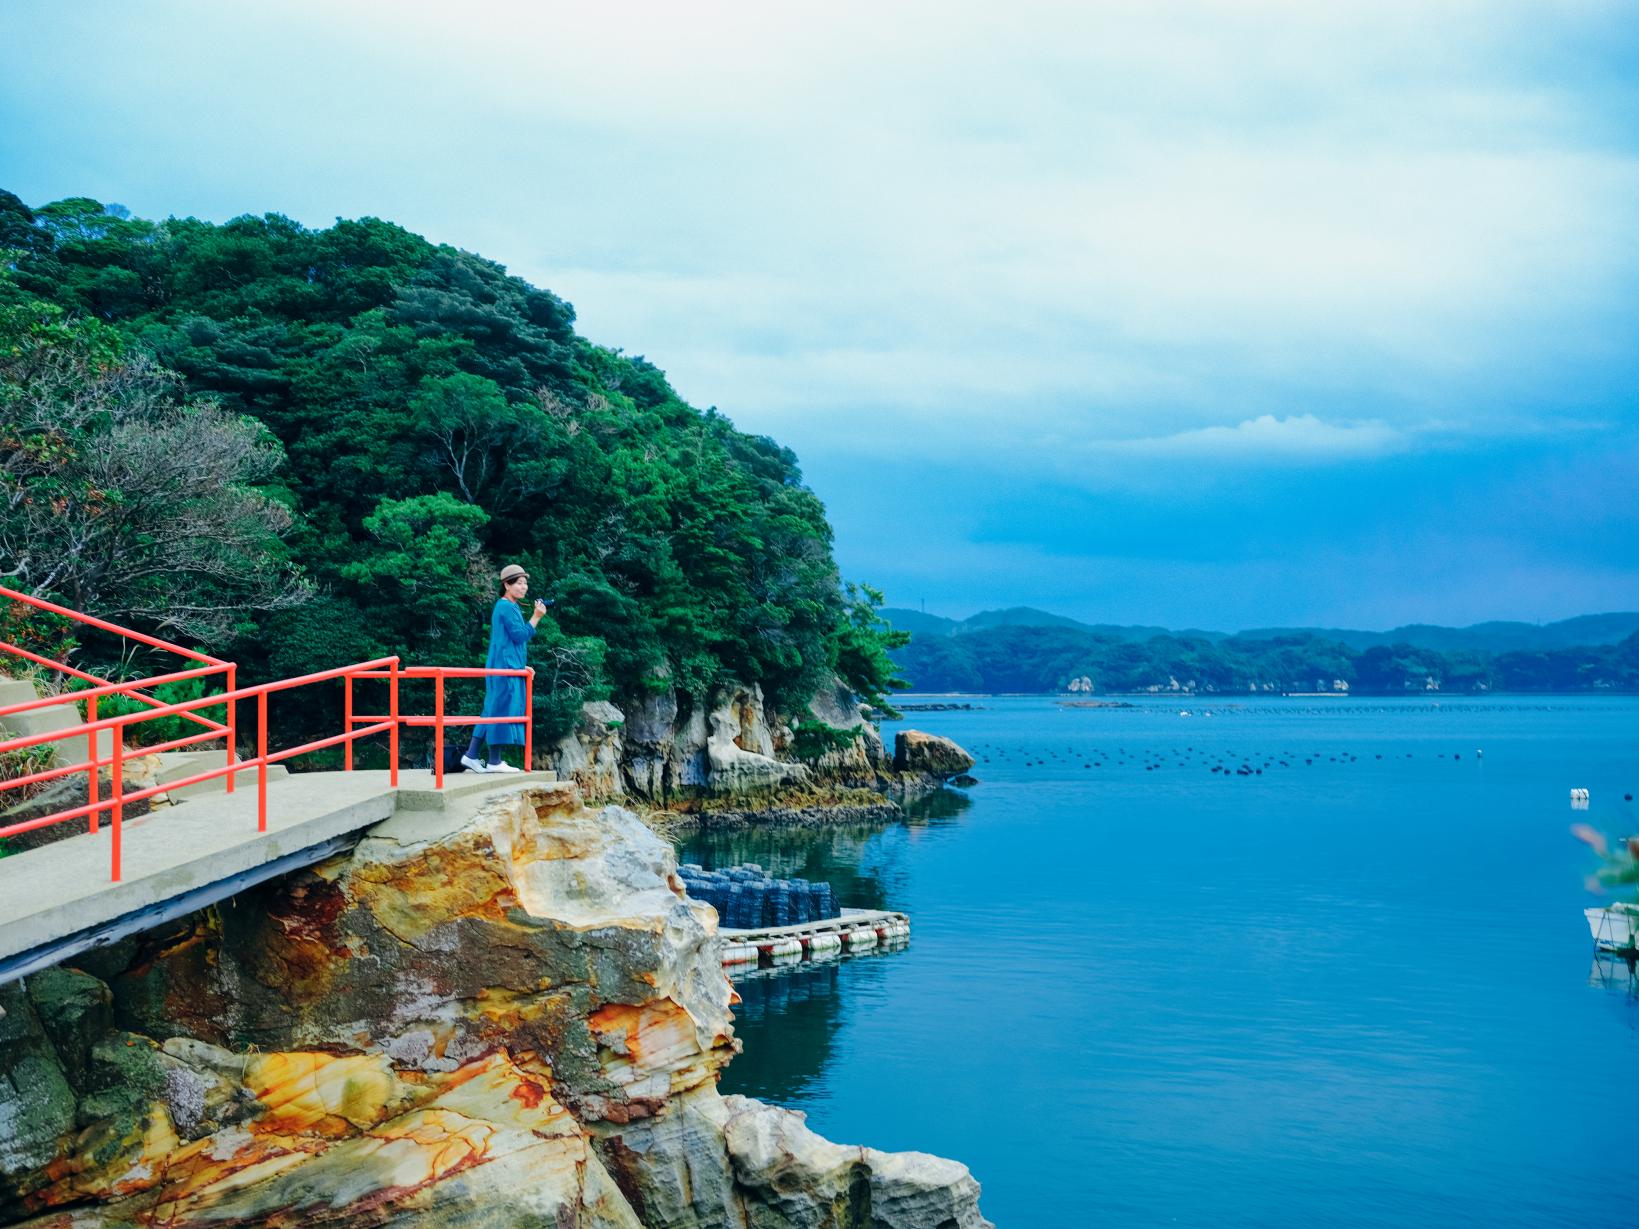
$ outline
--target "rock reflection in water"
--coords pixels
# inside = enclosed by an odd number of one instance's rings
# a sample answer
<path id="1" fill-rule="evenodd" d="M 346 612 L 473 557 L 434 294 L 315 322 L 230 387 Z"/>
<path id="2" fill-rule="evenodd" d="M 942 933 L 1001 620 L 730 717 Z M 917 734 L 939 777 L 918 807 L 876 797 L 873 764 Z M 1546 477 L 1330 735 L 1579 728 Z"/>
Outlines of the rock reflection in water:
<path id="1" fill-rule="evenodd" d="M 954 789 L 941 789 L 906 802 L 902 806 L 907 822 L 912 826 L 935 823 L 956 818 L 972 807 L 972 800 L 967 793 Z"/>

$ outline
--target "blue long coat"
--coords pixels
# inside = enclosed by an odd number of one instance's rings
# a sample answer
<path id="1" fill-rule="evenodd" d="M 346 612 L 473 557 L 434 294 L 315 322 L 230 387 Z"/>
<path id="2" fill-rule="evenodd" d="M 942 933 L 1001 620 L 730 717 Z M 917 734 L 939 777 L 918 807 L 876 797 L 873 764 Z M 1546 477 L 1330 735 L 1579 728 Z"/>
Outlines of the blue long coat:
<path id="1" fill-rule="evenodd" d="M 523 617 L 517 604 L 504 596 L 497 600 L 492 612 L 491 632 L 486 669 L 524 669 L 527 665 L 527 644 L 537 631 Z M 521 716 L 525 710 L 525 687 L 523 678 L 514 676 L 486 677 L 484 706 L 480 715 L 484 717 Z M 491 723 L 478 725 L 477 731 L 488 746 L 523 745 L 525 736 L 523 723 Z"/>

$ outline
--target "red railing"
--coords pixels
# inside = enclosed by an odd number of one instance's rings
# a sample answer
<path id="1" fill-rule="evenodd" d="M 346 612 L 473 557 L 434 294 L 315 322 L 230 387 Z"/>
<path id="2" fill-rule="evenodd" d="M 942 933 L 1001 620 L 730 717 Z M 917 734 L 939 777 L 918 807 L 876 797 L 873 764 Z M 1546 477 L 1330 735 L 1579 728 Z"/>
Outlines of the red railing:
<path id="1" fill-rule="evenodd" d="M 434 728 L 434 787 L 443 788 L 443 747 L 445 726 L 488 722 L 525 724 L 525 768 L 532 767 L 532 671 L 447 667 L 402 667 L 398 657 L 388 657 L 246 688 L 235 688 L 237 666 L 0 586 L 1 595 L 143 644 L 205 663 L 201 667 L 115 684 L 0 640 L 0 652 L 97 685 L 78 691 L 0 707 L 0 718 L 66 704 L 86 704 L 85 720 L 68 728 L 0 740 L 0 755 L 50 744 L 65 745 L 84 737 L 89 752 L 87 761 L 26 773 L 0 782 L 0 793 L 82 772 L 88 775 L 87 803 L 0 827 L 0 839 L 85 817 L 91 834 L 98 833 L 100 815 L 107 810 L 111 821 L 112 879 L 120 880 L 124 810 L 127 805 L 224 776 L 226 791 L 232 793 L 237 773 L 256 769 L 258 832 L 267 831 L 268 768 L 286 760 L 342 744 L 345 770 L 353 770 L 356 740 L 387 733 L 389 786 L 398 786 L 400 729 L 403 725 Z M 344 687 L 344 732 L 271 753 L 268 748 L 268 696 L 339 679 Z M 494 676 L 524 677 L 526 706 L 522 716 L 493 718 L 454 716 L 444 713 L 444 681 L 449 678 Z M 216 739 L 226 740 L 225 764 L 183 778 L 130 791 L 125 788 L 125 761 Z M 128 727 L 172 717 L 204 727 L 202 731 L 129 752 L 124 743 Z M 225 675 L 226 692 L 168 704 L 143 691 L 165 683 L 220 674 Z M 433 679 L 436 706 L 431 716 L 404 715 L 399 709 L 401 679 Z M 363 679 L 388 681 L 388 713 L 368 716 L 353 713 L 354 681 Z M 253 700 L 257 707 L 257 755 L 238 758 L 238 703 Z M 97 700 L 118 694 L 145 705 L 147 710 L 98 719 Z M 101 769 L 110 769 L 110 790 L 106 799 L 100 795 Z M 198 711 L 223 707 L 225 721 L 212 720 Z M 105 731 L 111 748 L 107 758 L 99 754 Z"/>
<path id="2" fill-rule="evenodd" d="M 468 668 L 458 667 L 408 667 L 397 670 L 392 687 L 396 696 L 397 679 L 431 679 L 434 683 L 434 713 L 430 716 L 399 716 L 395 719 L 408 726 L 432 727 L 434 731 L 432 762 L 436 789 L 443 787 L 444 765 L 444 730 L 447 725 L 505 724 L 524 723 L 524 765 L 526 770 L 533 767 L 532 707 L 533 699 L 533 669 Z M 445 713 L 446 690 L 445 681 L 449 678 L 493 677 L 523 677 L 525 691 L 524 716 L 505 717 L 451 716 Z M 355 715 L 353 680 L 390 677 L 382 673 L 360 672 L 348 678 L 345 691 L 345 720 L 350 730 L 354 724 L 385 720 L 381 715 Z M 348 743 L 345 768 L 352 770 L 352 745 Z"/>

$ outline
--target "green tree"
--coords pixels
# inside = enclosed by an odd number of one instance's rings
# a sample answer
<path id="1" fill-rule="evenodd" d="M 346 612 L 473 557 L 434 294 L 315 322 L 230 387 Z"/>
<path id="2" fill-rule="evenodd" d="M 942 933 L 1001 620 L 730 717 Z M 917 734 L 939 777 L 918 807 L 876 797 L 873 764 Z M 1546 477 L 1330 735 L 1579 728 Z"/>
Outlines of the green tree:
<path id="1" fill-rule="evenodd" d="M 493 587 L 480 545 L 480 533 L 490 518 L 484 510 L 443 493 L 400 500 L 384 499 L 363 523 L 376 548 L 340 570 L 343 580 L 358 588 L 383 640 L 402 645 L 412 655 L 425 655 L 454 647 L 467 650 L 474 641 L 474 614 Z"/>
<path id="2" fill-rule="evenodd" d="M 0 574 L 11 584 L 116 619 L 139 622 L 218 646 L 228 643 L 252 615 L 297 606 L 308 593 L 281 540 L 292 524 L 289 508 L 262 489 L 282 461 L 278 442 L 258 423 L 186 395 L 175 375 L 125 348 L 117 336 L 94 322 L 77 323 L 53 305 L 15 301 L 0 307 Z"/>
<path id="3" fill-rule="evenodd" d="M 884 600 L 883 592 L 870 586 L 848 583 L 844 589 L 844 614 L 832 635 L 832 665 L 838 676 L 862 700 L 897 717 L 887 700 L 890 691 L 907 689 L 910 685 L 901 675 L 891 653 L 908 645 L 912 639 L 910 633 L 894 629 L 879 612 Z"/>

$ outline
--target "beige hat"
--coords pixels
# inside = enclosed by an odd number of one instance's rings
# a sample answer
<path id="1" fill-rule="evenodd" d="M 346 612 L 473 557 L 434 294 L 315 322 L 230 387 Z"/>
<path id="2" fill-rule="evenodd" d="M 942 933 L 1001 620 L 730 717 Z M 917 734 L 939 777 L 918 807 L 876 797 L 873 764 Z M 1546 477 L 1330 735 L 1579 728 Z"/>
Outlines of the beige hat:
<path id="1" fill-rule="evenodd" d="M 527 575 L 526 571 L 522 566 L 515 564 L 510 564 L 503 568 L 500 574 L 500 580 L 503 584 L 511 581 L 519 577 Z"/>

